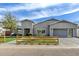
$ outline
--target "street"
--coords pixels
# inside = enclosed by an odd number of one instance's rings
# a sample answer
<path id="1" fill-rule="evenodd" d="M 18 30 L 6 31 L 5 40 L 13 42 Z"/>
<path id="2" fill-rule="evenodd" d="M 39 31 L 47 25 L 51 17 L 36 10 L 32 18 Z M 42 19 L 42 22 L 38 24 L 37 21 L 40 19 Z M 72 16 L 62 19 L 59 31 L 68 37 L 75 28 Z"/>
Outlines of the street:
<path id="1" fill-rule="evenodd" d="M 14 46 L 7 45 L 9 46 L 0 46 L 0 56 L 79 56 L 79 48 L 77 47 L 65 47 L 55 46 L 49 45 L 51 46 L 43 45 L 42 46 L 36 45 L 20 45 L 16 46 L 18 45 L 12 45 Z"/>

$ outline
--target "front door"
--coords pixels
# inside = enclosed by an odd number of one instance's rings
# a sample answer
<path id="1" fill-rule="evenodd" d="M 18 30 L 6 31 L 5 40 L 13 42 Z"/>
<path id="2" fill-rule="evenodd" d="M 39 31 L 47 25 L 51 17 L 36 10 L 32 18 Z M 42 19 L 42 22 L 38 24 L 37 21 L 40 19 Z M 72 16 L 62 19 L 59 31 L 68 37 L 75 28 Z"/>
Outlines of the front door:
<path id="1" fill-rule="evenodd" d="M 25 28 L 24 31 L 24 35 L 26 35 L 30 33 L 30 29 L 29 28 Z"/>

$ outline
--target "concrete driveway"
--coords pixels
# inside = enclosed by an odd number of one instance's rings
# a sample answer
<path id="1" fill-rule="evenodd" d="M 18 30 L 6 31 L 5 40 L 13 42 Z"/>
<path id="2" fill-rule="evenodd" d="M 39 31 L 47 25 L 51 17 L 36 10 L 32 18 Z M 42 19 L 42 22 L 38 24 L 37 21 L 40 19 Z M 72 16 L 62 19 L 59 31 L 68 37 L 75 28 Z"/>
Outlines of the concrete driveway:
<path id="1" fill-rule="evenodd" d="M 69 46 L 72 47 L 79 47 L 79 38 L 59 38 L 59 46 L 63 46 L 64 47 L 68 46 L 69 48 Z"/>

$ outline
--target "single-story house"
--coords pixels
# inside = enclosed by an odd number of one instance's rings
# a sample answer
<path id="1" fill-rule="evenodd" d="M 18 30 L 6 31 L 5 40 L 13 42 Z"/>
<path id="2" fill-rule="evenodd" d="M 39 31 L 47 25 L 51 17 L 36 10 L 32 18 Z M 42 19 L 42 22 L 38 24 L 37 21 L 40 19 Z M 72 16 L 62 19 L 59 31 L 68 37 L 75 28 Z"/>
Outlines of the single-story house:
<path id="1" fill-rule="evenodd" d="M 65 37 L 76 37 L 77 35 L 77 24 L 67 21 L 64 20 L 60 21 L 55 19 L 49 19 L 51 20 L 47 20 L 43 22 L 38 23 L 34 25 L 34 35 L 41 35 L 48 36 L 52 36 Z"/>

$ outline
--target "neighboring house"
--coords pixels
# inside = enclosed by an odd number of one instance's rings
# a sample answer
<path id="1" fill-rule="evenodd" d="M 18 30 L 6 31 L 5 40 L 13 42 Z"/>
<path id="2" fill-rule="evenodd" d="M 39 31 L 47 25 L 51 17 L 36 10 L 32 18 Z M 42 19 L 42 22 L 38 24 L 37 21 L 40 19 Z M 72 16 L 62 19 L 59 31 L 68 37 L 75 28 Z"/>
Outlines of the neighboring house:
<path id="1" fill-rule="evenodd" d="M 17 28 L 18 34 L 23 34 L 22 27 L 21 21 L 17 21 Z M 15 32 L 16 32 L 16 31 L 15 30 Z"/>
<path id="2" fill-rule="evenodd" d="M 61 21 L 53 19 L 52 19 L 50 20 L 49 20 L 42 22 L 39 23 L 34 25 L 34 35 L 42 35 L 49 36 L 47 35 L 52 36 L 65 37 L 76 37 L 77 35 L 77 24 L 75 24 L 71 22 L 63 20 Z"/>
<path id="3" fill-rule="evenodd" d="M 6 35 L 5 34 L 4 32 L 7 30 L 5 30 L 3 25 L 1 21 L 0 23 L 0 36 L 2 35 Z"/>
<path id="4" fill-rule="evenodd" d="M 34 22 L 30 20 L 24 19 L 26 20 L 21 21 L 21 23 L 19 27 L 19 32 L 23 34 L 24 35 L 28 34 L 29 33 L 33 35 L 33 28 Z"/>
<path id="5" fill-rule="evenodd" d="M 16 32 L 19 34 L 25 35 L 29 33 L 33 35 L 33 28 L 34 22 L 30 20 L 24 19 L 26 20 L 18 21 L 17 22 L 17 28 L 18 32 L 17 31 L 13 31 L 14 34 Z M 1 34 L 3 29 L 4 30 L 5 27 L 3 25 L 1 21 L 0 23 L 0 30 Z M 11 33 L 9 29 L 6 29 L 5 31 L 5 35 L 10 35 Z"/>

